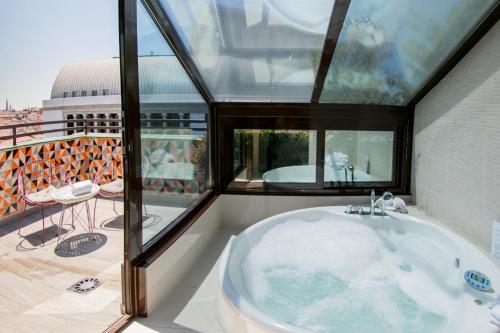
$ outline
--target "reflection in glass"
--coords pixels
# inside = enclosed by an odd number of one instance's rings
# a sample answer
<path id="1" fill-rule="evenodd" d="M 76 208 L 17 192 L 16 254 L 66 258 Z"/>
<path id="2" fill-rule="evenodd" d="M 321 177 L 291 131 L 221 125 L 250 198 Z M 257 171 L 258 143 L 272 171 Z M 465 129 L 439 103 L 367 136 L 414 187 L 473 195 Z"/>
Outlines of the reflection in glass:
<path id="1" fill-rule="evenodd" d="M 316 183 L 316 131 L 298 130 L 254 130 L 236 129 L 234 133 L 234 172 L 235 182 L 302 183 Z"/>
<path id="2" fill-rule="evenodd" d="M 310 101 L 315 78 L 333 6 L 334 0 L 311 1 L 307 0 L 243 0 L 239 1 L 223 0 L 161 0 L 162 4 L 215 99 L 221 101 Z"/>
<path id="3" fill-rule="evenodd" d="M 496 0 L 444 0 L 440 1 L 424 0 L 420 1 L 402 0 L 352 0 L 348 12 L 331 64 L 320 100 L 326 102 L 358 104 L 407 105 L 410 101 L 438 68 L 497 2 Z"/>
<path id="4" fill-rule="evenodd" d="M 328 130 L 325 134 L 325 147 L 324 182 L 365 182 L 392 181 L 393 177 L 393 146 L 394 136 L 392 131 L 358 131 Z"/>
<path id="5" fill-rule="evenodd" d="M 140 112 L 141 141 L 142 153 L 141 164 L 142 174 L 143 226 L 143 245 L 165 228 L 199 197 L 207 189 L 209 176 L 208 167 L 207 132 L 208 107 L 183 69 L 140 2 L 138 0 L 138 29 Z"/>

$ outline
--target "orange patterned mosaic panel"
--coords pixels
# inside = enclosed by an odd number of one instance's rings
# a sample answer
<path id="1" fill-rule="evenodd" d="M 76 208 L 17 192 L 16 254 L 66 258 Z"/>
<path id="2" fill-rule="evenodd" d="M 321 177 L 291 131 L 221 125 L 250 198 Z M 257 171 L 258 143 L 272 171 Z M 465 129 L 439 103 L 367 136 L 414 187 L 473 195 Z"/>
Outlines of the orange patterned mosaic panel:
<path id="1" fill-rule="evenodd" d="M 113 158 L 118 175 L 123 175 L 123 164 L 121 138 L 79 138 L 74 139 L 30 145 L 9 150 L 0 151 L 0 218 L 24 210 L 25 203 L 18 197 L 17 184 L 18 174 L 22 167 L 25 174 L 25 179 L 29 180 L 25 186 L 27 193 L 43 189 L 49 185 L 53 180 L 47 170 L 41 171 L 37 161 L 44 161 L 57 167 L 59 176 L 63 171 L 67 173 L 73 182 L 90 179 L 108 159 Z"/>
<path id="2" fill-rule="evenodd" d="M 28 181 L 24 186 L 27 193 L 41 190 L 53 183 L 51 173 L 37 170 L 33 167 L 40 162 L 54 165 L 57 170 L 57 178 L 61 179 L 63 174 L 68 175 L 73 182 L 90 179 L 112 159 L 112 172 L 103 172 L 102 182 L 105 182 L 117 177 L 123 177 L 123 162 L 121 138 L 105 138 L 85 137 L 81 138 L 37 144 L 21 147 L 11 150 L 0 151 L 0 220 L 5 216 L 19 212 L 25 208 L 25 204 L 19 197 L 17 179 L 19 170 L 23 170 Z M 150 156 L 154 150 L 167 152 L 173 161 L 184 163 L 193 163 L 195 168 L 193 180 L 177 179 L 166 179 L 146 178 L 143 182 L 144 189 L 148 191 L 192 194 L 205 191 L 205 170 L 201 167 L 204 163 L 196 160 L 193 155 L 197 148 L 193 142 L 180 140 L 145 140 L 143 147 L 143 152 L 146 156 Z M 155 164 L 151 160 L 152 166 L 162 169 L 164 166 L 161 161 Z"/>

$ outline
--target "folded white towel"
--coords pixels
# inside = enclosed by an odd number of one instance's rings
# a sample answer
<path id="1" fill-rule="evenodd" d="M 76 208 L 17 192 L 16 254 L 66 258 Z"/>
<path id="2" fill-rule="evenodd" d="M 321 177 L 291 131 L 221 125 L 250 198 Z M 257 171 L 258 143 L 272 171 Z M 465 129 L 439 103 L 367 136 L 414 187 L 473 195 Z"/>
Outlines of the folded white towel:
<path id="1" fill-rule="evenodd" d="M 402 213 L 403 214 L 407 214 L 408 212 L 406 206 L 406 204 L 404 200 L 398 197 L 395 197 L 393 200 L 392 206 L 396 212 Z"/>
<path id="2" fill-rule="evenodd" d="M 84 180 L 86 181 L 82 181 L 72 184 L 71 186 L 72 192 L 74 196 L 78 196 L 89 193 L 92 191 L 92 182 L 89 180 Z"/>

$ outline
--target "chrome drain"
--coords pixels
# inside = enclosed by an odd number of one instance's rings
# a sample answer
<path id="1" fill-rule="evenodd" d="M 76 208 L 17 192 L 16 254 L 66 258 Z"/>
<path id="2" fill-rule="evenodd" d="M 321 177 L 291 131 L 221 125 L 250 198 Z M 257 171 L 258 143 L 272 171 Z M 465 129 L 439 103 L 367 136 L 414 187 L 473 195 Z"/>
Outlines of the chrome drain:
<path id="1" fill-rule="evenodd" d="M 73 291 L 79 293 L 86 293 L 96 289 L 98 287 L 102 284 L 102 282 L 99 278 L 93 277 L 84 277 L 75 283 L 72 288 Z"/>

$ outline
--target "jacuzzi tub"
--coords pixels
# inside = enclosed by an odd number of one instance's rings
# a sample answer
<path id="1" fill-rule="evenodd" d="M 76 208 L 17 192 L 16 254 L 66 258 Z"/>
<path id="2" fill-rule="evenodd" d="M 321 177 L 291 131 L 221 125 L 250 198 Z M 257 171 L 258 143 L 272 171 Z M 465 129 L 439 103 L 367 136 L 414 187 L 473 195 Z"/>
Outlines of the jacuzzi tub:
<path id="1" fill-rule="evenodd" d="M 469 333 L 498 332 L 490 322 L 488 303 L 494 300 L 497 294 L 477 291 L 465 285 L 463 275 L 466 270 L 473 269 L 481 271 L 490 277 L 494 287 L 500 288 L 499 273 L 492 262 L 471 244 L 446 229 L 414 217 L 393 213 L 385 217 L 350 215 L 344 213 L 345 207 L 324 207 L 294 211 L 271 217 L 253 225 L 231 240 L 220 258 L 218 279 L 219 287 L 218 310 L 220 320 L 226 332 L 423 332 Z M 475 300 L 482 300 L 483 305 L 476 304 Z"/>
<path id="2" fill-rule="evenodd" d="M 292 166 L 282 167 L 270 170 L 264 173 L 262 178 L 264 182 L 271 182 L 278 183 L 282 182 L 291 183 L 316 183 L 316 165 L 299 165 L 297 166 Z M 352 178 L 351 171 L 342 169 L 334 169 L 330 167 L 325 167 L 325 181 L 330 182 L 345 182 L 347 176 L 347 182 L 352 182 Z M 364 172 L 356 169 L 354 172 L 354 181 L 356 182 L 371 181 L 371 176 Z"/>

